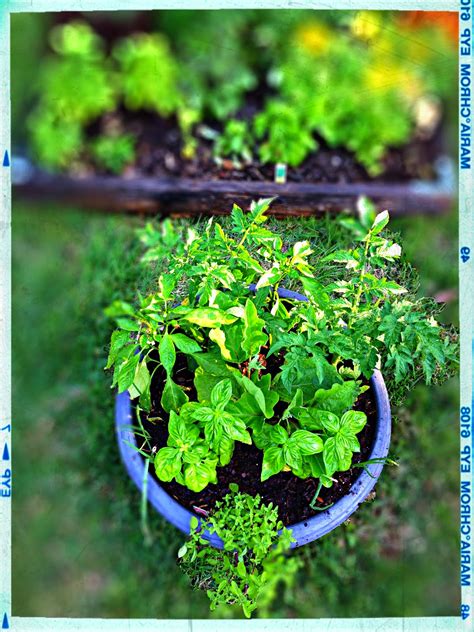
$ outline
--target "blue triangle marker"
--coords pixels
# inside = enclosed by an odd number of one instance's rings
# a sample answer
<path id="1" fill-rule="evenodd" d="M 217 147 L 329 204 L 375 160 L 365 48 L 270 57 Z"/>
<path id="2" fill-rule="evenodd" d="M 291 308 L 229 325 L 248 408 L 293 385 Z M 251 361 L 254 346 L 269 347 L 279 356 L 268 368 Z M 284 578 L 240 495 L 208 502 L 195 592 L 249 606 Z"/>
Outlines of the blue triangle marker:
<path id="1" fill-rule="evenodd" d="M 7 444 L 5 444 L 3 454 L 3 460 L 9 460 L 9 453 Z"/>
<path id="2" fill-rule="evenodd" d="M 10 626 L 9 625 L 7 614 L 8 613 L 5 613 L 3 619 L 2 625 L 2 629 L 9 629 Z"/>
<path id="3" fill-rule="evenodd" d="M 3 167 L 8 167 L 10 166 L 10 162 L 9 155 L 7 150 L 6 149 L 4 154 L 3 161 Z"/>

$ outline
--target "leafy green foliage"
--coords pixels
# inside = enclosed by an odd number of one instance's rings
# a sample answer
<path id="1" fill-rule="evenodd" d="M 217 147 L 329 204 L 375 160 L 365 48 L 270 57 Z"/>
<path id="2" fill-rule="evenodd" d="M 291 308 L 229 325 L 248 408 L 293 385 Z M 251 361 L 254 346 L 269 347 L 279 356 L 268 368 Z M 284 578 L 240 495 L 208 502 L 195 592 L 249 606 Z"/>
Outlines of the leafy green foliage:
<path id="1" fill-rule="evenodd" d="M 124 167 L 133 160 L 135 154 L 134 149 L 134 140 L 132 136 L 127 134 L 120 135 L 100 136 L 93 142 L 91 147 L 94 158 L 99 165 L 114 173 L 121 173 Z"/>
<path id="2" fill-rule="evenodd" d="M 181 102 L 181 95 L 178 87 L 179 69 L 174 58 L 171 53 L 167 40 L 158 34 L 137 34 L 119 42 L 114 49 L 113 54 L 118 61 L 121 75 L 121 86 L 124 102 L 127 108 L 132 110 L 143 109 L 157 112 L 163 116 L 167 116 L 176 111 Z"/>
<path id="3" fill-rule="evenodd" d="M 47 59 L 41 72 L 41 99 L 29 122 L 35 154 L 42 163 L 53 168 L 63 166 L 80 152 L 82 139 L 82 127 L 105 112 L 114 109 L 117 103 L 107 62 L 104 54 L 101 40 L 85 22 L 74 22 L 57 28 L 51 31 L 51 44 L 57 55 Z"/>
<path id="4" fill-rule="evenodd" d="M 375 51 L 349 39 L 343 35 L 337 37 L 329 36 L 324 48 L 316 53 L 309 51 L 302 46 L 297 46 L 290 50 L 287 58 L 280 68 L 279 88 L 286 103 L 300 119 L 301 133 L 317 132 L 331 146 L 344 146 L 353 151 L 360 162 L 374 175 L 381 170 L 380 161 L 387 147 L 399 145 L 407 141 L 412 131 L 412 116 L 399 88 L 384 87 L 374 94 L 375 87 L 366 76 L 374 62 Z M 333 90 L 331 86 L 337 86 L 337 97 Z M 322 66 L 325 72 L 314 71 Z M 303 157 L 309 152 L 307 148 Z"/>
<path id="5" fill-rule="evenodd" d="M 262 112 L 256 116 L 254 123 L 255 135 L 261 141 L 259 147 L 259 155 L 262 162 L 282 162 L 294 166 L 299 165 L 310 151 L 316 149 L 317 145 L 310 128 L 306 126 L 298 110 L 291 105 L 280 101 L 269 101 Z"/>
<path id="6" fill-rule="evenodd" d="M 210 391 L 210 401 L 200 405 L 194 402 L 180 403 L 175 407 L 181 411 L 178 416 L 174 410 L 170 411 L 168 447 L 158 450 L 155 459 L 155 467 L 157 475 L 161 480 L 168 481 L 174 479 L 196 492 L 201 491 L 210 482 L 217 483 L 216 468 L 218 464 L 222 466 L 228 464 L 232 456 L 235 441 L 251 444 L 251 438 L 243 420 L 229 412 L 227 408 L 232 396 L 232 384 L 230 379 L 225 379 L 218 382 Z"/>
<path id="7" fill-rule="evenodd" d="M 252 134 L 246 121 L 232 119 L 226 122 L 223 132 L 217 138 L 214 145 L 214 152 L 216 156 L 228 156 L 238 165 L 241 159 L 244 163 L 251 162 L 252 158 L 252 152 L 254 141 Z"/>
<path id="8" fill-rule="evenodd" d="M 200 135 L 214 141 L 213 153 L 217 162 L 228 156 L 237 168 L 256 159 L 263 163 L 284 162 L 297 167 L 321 143 L 350 150 L 373 176 L 383 171 L 383 158 L 388 148 L 404 144 L 416 130 L 426 134 L 432 123 L 423 119 L 439 116 L 441 100 L 452 98 L 449 68 L 455 69 L 456 57 L 437 28 L 419 29 L 416 38 L 405 37 L 393 15 L 364 18 L 360 14 L 342 13 L 339 18 L 300 11 L 296 14 L 248 11 L 202 14 L 198 31 L 188 14 L 161 16 L 159 32 L 136 33 L 119 41 L 106 54 L 100 37 L 84 22 L 75 22 L 52 29 L 51 42 L 55 55 L 48 58 L 38 84 L 39 104 L 30 122 L 33 148 L 39 161 L 53 168 L 63 168 L 81 156 L 84 128 L 107 112 L 121 108 L 132 111 L 145 110 L 166 117 L 175 117 L 181 133 L 181 154 L 187 159 L 195 157 Z M 55 153 L 44 145 L 47 129 L 54 135 L 56 121 L 66 130 L 63 148 L 59 132 L 54 139 Z M 123 159 L 111 161 L 110 171 L 119 172 Z M 79 134 L 75 153 L 71 149 L 72 135 Z M 223 42 L 216 55 L 215 42 Z M 109 144 L 106 154 L 114 153 Z"/>
<path id="9" fill-rule="evenodd" d="M 146 266 L 163 254 L 163 243 L 169 243 L 167 271 L 158 277 L 157 290 L 139 298 L 137 306 L 118 300 L 106 310 L 119 327 L 112 335 L 108 366 L 114 369 L 112 384 L 138 398 L 141 408 L 149 411 L 151 375 L 159 368 L 163 373 L 161 407 L 169 416 L 169 443 L 155 457 L 156 476 L 166 481 L 173 479 L 196 492 L 217 481 L 217 468 L 230 462 L 236 441 L 254 445 L 263 452 L 262 480 L 289 469 L 300 478 L 315 477 L 329 488 L 337 478 L 337 473 L 351 468 L 353 454 L 361 449 L 357 437 L 366 423 L 366 414 L 357 410 L 358 401 L 377 365 L 398 383 L 423 376 L 428 384 L 444 365 L 457 363 L 457 347 L 432 315 L 427 316 L 424 302 L 411 299 L 406 288 L 385 275 L 401 255 L 401 247 L 383 234 L 389 219 L 387 211 L 376 215 L 368 200 L 361 200 L 359 220 L 344 223 L 356 234 L 353 247 L 331 251 L 314 264 L 309 262 L 314 250 L 306 240 L 284 245 L 281 237 L 264 226 L 271 200 L 254 202 L 248 214 L 234 204 L 230 218 L 232 229 L 227 232 L 211 218 L 199 233 L 190 227 L 180 240 L 168 224 L 156 235 L 149 225 L 139 234 L 149 249 L 143 258 Z M 187 391 L 177 383 L 175 370 L 179 358 L 193 376 L 196 396 L 191 402 Z M 282 297 L 278 288 L 295 282 L 307 300 Z M 331 279 L 318 272 L 318 265 L 336 270 Z"/>
<path id="10" fill-rule="evenodd" d="M 291 531 L 286 529 L 278 518 L 277 510 L 271 503 L 267 505 L 262 503 L 259 495 L 254 497 L 237 492 L 237 485 L 233 486 L 233 492 L 218 502 L 206 525 L 210 533 L 218 535 L 223 541 L 224 546 L 223 550 L 213 548 L 203 536 L 200 528 L 195 517 L 191 523 L 192 531 L 190 538 L 180 549 L 178 553 L 181 568 L 191 580 L 192 586 L 196 589 L 206 590 L 210 603 L 211 611 L 223 603 L 241 607 L 245 617 L 249 618 L 260 602 L 266 600 L 266 593 L 271 592 L 281 583 L 291 586 L 294 582 L 296 574 L 301 564 L 297 558 L 289 558 L 285 556 L 292 542 Z"/>

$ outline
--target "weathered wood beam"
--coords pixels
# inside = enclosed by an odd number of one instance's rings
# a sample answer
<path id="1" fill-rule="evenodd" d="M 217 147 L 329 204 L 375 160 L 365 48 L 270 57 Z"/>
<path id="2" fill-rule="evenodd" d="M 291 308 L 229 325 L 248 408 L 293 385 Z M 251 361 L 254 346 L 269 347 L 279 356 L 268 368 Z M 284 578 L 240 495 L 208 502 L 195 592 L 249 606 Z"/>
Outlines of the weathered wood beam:
<path id="1" fill-rule="evenodd" d="M 277 184 L 273 182 L 218 180 L 200 180 L 175 178 L 159 179 L 151 177 L 128 178 L 107 176 L 99 176 L 79 178 L 63 175 L 54 175 L 39 172 L 32 176 L 28 181 L 14 186 L 14 194 L 30 198 L 59 201 L 88 209 L 96 209 L 111 212 L 129 212 L 158 215 L 195 215 L 228 214 L 234 202 L 246 208 L 252 200 L 265 197 L 277 197 L 271 208 L 271 213 L 277 216 L 311 215 L 354 208 L 359 195 L 365 195 L 374 201 L 379 208 L 387 209 L 395 215 L 402 215 L 440 213 L 449 210 L 453 202 L 452 194 L 436 185 L 393 184 L 387 183 L 295 183 Z"/>

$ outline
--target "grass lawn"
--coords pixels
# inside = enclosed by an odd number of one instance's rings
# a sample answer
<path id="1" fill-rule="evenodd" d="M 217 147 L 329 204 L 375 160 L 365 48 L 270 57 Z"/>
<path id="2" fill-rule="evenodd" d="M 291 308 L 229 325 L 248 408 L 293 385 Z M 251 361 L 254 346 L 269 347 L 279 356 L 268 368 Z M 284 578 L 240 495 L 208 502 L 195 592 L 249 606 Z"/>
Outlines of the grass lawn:
<path id="1" fill-rule="evenodd" d="M 209 618 L 207 596 L 190 590 L 174 559 L 183 535 L 151 510 L 152 545 L 146 547 L 140 529 L 139 496 L 120 463 L 113 426 L 113 398 L 109 376 L 103 370 L 112 325 L 101 310 L 116 297 L 133 299 L 137 288 L 153 284 L 153 277 L 138 264 L 141 247 L 133 232 L 141 221 L 123 217 L 108 217 L 48 206 L 35 207 L 13 202 L 13 454 L 15 469 L 15 490 L 13 498 L 13 612 L 15 616 L 153 618 Z M 292 593 L 280 595 L 273 607 L 259 616 L 284 617 L 360 617 L 458 615 L 459 596 L 458 579 L 458 381 L 454 378 L 439 388 L 416 387 L 403 407 L 395 411 L 392 450 L 400 466 L 386 468 L 377 486 L 375 501 L 364 504 L 348 523 L 320 540 L 296 551 L 306 562 Z M 392 228 L 401 232 L 403 246 L 420 273 L 420 292 L 428 296 L 457 287 L 457 226 L 455 216 L 417 218 L 394 221 Z M 334 244 L 339 234 L 330 222 L 292 219 L 281 226 L 285 234 L 297 230 L 324 246 Z M 447 322 L 457 322 L 457 305 L 455 299 L 440 317 Z M 213 617 L 235 616 L 231 610 L 220 610 Z"/>

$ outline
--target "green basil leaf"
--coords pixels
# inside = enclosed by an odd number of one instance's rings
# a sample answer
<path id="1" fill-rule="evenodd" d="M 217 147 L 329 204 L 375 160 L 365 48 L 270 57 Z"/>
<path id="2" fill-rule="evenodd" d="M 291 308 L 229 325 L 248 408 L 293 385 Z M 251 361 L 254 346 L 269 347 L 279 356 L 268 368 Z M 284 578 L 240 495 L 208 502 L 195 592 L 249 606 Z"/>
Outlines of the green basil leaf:
<path id="1" fill-rule="evenodd" d="M 219 455 L 219 465 L 223 466 L 227 465 L 231 460 L 233 454 L 234 448 L 234 442 L 231 438 L 224 434 L 223 434 L 219 443 L 218 451 Z"/>
<path id="2" fill-rule="evenodd" d="M 285 428 L 277 424 L 273 426 L 268 425 L 268 432 L 269 436 L 273 442 L 280 445 L 284 444 L 288 441 L 289 437 L 288 438 L 288 433 Z"/>
<path id="3" fill-rule="evenodd" d="M 265 481 L 272 476 L 281 472 L 285 464 L 285 461 L 282 448 L 273 446 L 264 450 L 261 477 L 261 481 Z"/>
<path id="4" fill-rule="evenodd" d="M 217 483 L 216 467 L 217 463 L 217 459 L 208 459 L 200 463 L 187 465 L 184 472 L 184 478 L 185 484 L 191 491 L 198 492 L 202 491 L 209 483 Z"/>
<path id="5" fill-rule="evenodd" d="M 310 455 L 322 452 L 323 448 L 323 441 L 320 436 L 305 430 L 297 430 L 290 435 L 289 444 L 296 446 L 302 455 Z"/>
<path id="6" fill-rule="evenodd" d="M 365 413 L 361 411 L 356 411 L 352 410 L 345 413 L 344 414 L 341 419 L 341 431 L 348 431 L 354 435 L 358 433 L 363 429 L 367 422 L 367 417 Z"/>
<path id="7" fill-rule="evenodd" d="M 193 418 L 203 422 L 209 422 L 213 420 L 215 416 L 215 411 L 208 407 L 204 406 L 200 406 L 195 408 L 192 412 L 192 416 Z"/>
<path id="8" fill-rule="evenodd" d="M 246 444 L 251 445 L 252 441 L 249 433 L 247 430 L 245 422 L 238 418 L 228 413 L 221 413 L 220 419 L 224 426 L 225 432 L 231 439 L 239 441 Z"/>
<path id="9" fill-rule="evenodd" d="M 341 421 L 337 415 L 328 411 L 321 410 L 316 413 L 318 421 L 321 423 L 322 428 L 331 434 L 336 434 L 339 430 L 341 426 Z"/>
<path id="10" fill-rule="evenodd" d="M 163 481 L 168 482 L 172 480 L 180 472 L 182 463 L 181 458 L 181 452 L 177 448 L 171 447 L 166 447 L 160 449 L 155 456 L 154 463 L 156 473 L 158 478 Z"/>
<path id="11" fill-rule="evenodd" d="M 213 413 L 211 418 L 205 421 L 204 431 L 206 440 L 211 448 L 214 449 L 218 446 L 221 440 L 223 433 L 223 429 L 222 425 L 217 417 Z"/>
<path id="12" fill-rule="evenodd" d="M 303 456 L 301 451 L 297 445 L 293 443 L 288 442 L 283 446 L 284 454 L 285 461 L 288 466 L 297 470 L 302 469 L 302 458 Z"/>
<path id="13" fill-rule="evenodd" d="M 330 437 L 324 442 L 323 455 L 324 462 L 327 474 L 330 476 L 339 469 L 339 457 L 338 453 L 336 449 L 336 444 L 335 437 Z"/>
<path id="14" fill-rule="evenodd" d="M 211 405 L 219 410 L 223 410 L 226 406 L 230 400 L 232 396 L 232 384 L 230 379 L 224 379 L 215 385 L 211 392 Z"/>
<path id="15" fill-rule="evenodd" d="M 190 447 L 197 439 L 199 436 L 199 429 L 193 426 L 188 424 L 172 410 L 170 412 L 170 417 L 168 425 L 168 431 L 169 437 L 168 441 L 170 446 L 181 446 L 186 445 Z"/>

